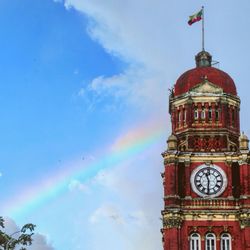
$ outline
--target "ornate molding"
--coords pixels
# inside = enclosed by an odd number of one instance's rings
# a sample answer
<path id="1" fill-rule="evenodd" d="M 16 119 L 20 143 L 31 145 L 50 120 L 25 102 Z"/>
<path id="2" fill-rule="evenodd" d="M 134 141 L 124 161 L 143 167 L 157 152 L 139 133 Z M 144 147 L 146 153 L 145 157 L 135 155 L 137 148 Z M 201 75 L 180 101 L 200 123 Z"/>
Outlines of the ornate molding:
<path id="1" fill-rule="evenodd" d="M 250 210 L 246 210 L 248 211 L 243 211 L 239 213 L 239 219 L 241 227 L 241 228 L 250 227 Z"/>
<path id="2" fill-rule="evenodd" d="M 249 156 L 249 151 L 244 151 L 244 153 L 241 149 L 240 153 L 241 152 L 239 159 L 239 165 L 249 164 L 250 162 L 250 157 L 249 159 L 250 154 Z"/>
<path id="3" fill-rule="evenodd" d="M 166 228 L 180 228 L 182 224 L 183 220 L 181 212 L 168 212 L 170 213 L 165 213 L 163 217 L 163 227 Z"/>
<path id="4" fill-rule="evenodd" d="M 240 220 L 241 226 L 241 227 L 245 228 L 246 227 L 250 227 L 250 218 L 245 218 Z"/>
<path id="5" fill-rule="evenodd" d="M 203 82 L 202 82 L 191 89 L 190 88 L 190 92 L 194 92 L 204 94 L 223 94 L 223 89 L 214 84 L 210 82 L 206 79 L 204 79 Z"/>
<path id="6" fill-rule="evenodd" d="M 173 217 L 163 220 L 163 227 L 168 228 L 180 228 L 182 224 L 182 219 L 177 217 Z"/>

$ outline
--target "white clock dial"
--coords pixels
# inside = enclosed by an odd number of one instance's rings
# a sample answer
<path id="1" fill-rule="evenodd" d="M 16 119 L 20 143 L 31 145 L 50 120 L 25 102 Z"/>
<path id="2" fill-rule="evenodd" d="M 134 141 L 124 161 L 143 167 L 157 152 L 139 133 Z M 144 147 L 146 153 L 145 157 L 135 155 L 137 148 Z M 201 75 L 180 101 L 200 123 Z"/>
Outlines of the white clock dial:
<path id="1" fill-rule="evenodd" d="M 194 192 L 203 197 L 216 197 L 223 193 L 227 185 L 227 180 L 225 172 L 219 167 L 214 165 L 202 165 L 193 170 L 193 171 L 190 179 L 192 188 Z"/>

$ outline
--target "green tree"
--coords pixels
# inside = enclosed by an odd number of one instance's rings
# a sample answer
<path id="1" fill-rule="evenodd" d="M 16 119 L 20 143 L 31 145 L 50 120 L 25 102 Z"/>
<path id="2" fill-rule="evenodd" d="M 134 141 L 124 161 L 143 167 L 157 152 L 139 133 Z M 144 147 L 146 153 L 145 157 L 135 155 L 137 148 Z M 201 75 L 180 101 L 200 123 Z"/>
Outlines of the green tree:
<path id="1" fill-rule="evenodd" d="M 13 249 L 27 250 L 26 246 L 31 245 L 32 243 L 32 237 L 34 233 L 33 232 L 35 228 L 35 225 L 30 223 L 31 224 L 26 224 L 21 228 L 22 229 L 11 234 L 7 234 L 4 230 L 5 226 L 3 217 L 0 217 L 0 250 L 15 250 Z M 19 248 L 14 248 L 17 247 Z"/>

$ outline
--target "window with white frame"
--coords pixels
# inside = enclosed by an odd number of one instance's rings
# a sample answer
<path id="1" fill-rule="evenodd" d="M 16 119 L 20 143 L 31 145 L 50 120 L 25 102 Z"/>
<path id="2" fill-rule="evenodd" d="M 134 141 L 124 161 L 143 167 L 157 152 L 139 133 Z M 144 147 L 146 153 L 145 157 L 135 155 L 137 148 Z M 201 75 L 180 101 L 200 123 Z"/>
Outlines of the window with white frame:
<path id="1" fill-rule="evenodd" d="M 221 236 L 221 250 L 231 250 L 231 238 L 230 234 L 226 233 L 223 233 Z"/>
<path id="2" fill-rule="evenodd" d="M 215 118 L 217 122 L 219 119 L 220 112 L 219 109 L 216 109 L 215 112 Z"/>
<path id="3" fill-rule="evenodd" d="M 180 124 L 181 120 L 181 116 L 182 114 L 180 110 L 178 112 L 178 121 Z"/>
<path id="4" fill-rule="evenodd" d="M 214 234 L 210 233 L 209 232 L 206 236 L 205 245 L 205 249 L 208 250 L 216 250 L 216 238 Z"/>
<path id="5" fill-rule="evenodd" d="M 201 250 L 201 244 L 200 235 L 197 233 L 193 233 L 192 235 L 191 233 L 190 240 L 190 250 Z"/>
<path id="6" fill-rule="evenodd" d="M 212 120 L 212 109 L 213 108 L 209 107 L 208 114 L 208 119 L 211 120 Z"/>
<path id="7" fill-rule="evenodd" d="M 201 119 L 203 119 L 204 120 L 206 116 L 205 109 L 202 109 L 201 114 Z"/>
<path id="8" fill-rule="evenodd" d="M 194 111 L 194 119 L 197 120 L 198 120 L 198 111 L 197 107 Z"/>

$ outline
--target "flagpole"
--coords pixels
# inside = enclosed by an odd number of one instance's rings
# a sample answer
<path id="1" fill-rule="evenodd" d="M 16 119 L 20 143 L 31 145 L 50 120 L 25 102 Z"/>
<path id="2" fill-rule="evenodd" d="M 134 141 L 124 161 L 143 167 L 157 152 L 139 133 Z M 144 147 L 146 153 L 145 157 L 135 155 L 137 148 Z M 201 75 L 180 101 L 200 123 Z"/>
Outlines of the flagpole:
<path id="1" fill-rule="evenodd" d="M 202 6 L 202 51 L 205 51 L 205 49 L 204 46 L 205 48 L 204 43 L 204 6 Z"/>

